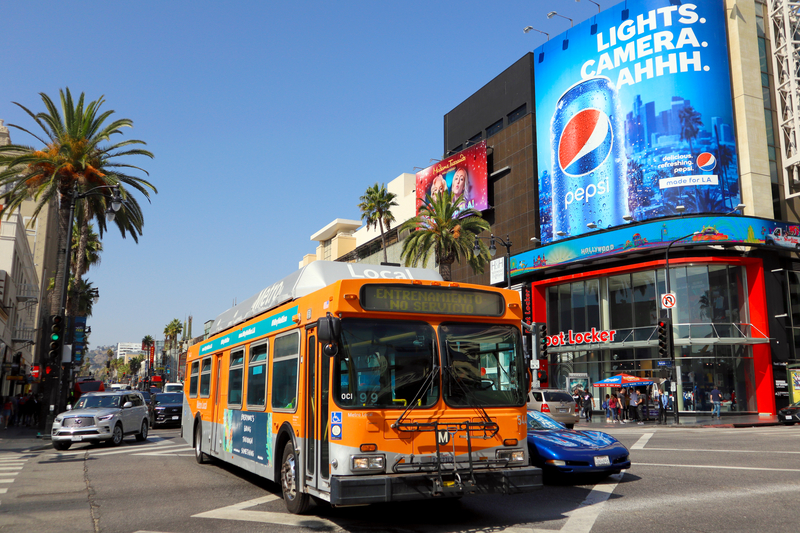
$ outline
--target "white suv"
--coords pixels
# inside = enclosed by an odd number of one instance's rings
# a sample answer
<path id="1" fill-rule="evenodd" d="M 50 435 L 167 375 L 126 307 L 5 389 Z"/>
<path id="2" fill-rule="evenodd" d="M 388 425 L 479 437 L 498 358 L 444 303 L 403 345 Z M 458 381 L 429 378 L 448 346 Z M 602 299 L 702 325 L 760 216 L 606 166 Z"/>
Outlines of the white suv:
<path id="1" fill-rule="evenodd" d="M 120 445 L 125 435 L 135 435 L 137 441 L 143 441 L 147 439 L 149 424 L 148 409 L 141 394 L 137 391 L 113 391 L 111 392 L 89 393 L 82 395 L 74 408 L 58 415 L 54 421 L 51 435 L 53 446 L 56 450 L 67 450 L 73 443 L 107 441 L 116 446 Z"/>

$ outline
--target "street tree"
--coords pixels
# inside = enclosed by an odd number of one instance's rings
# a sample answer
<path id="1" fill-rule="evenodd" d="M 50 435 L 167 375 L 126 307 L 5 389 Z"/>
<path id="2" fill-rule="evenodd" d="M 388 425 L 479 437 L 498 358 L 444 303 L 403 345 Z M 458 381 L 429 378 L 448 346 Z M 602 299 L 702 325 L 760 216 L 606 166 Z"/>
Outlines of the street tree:
<path id="1" fill-rule="evenodd" d="M 362 213 L 361 217 L 366 223 L 367 229 L 378 228 L 380 232 L 382 248 L 384 257 L 384 262 L 388 262 L 388 258 L 384 231 L 391 229 L 391 225 L 395 220 L 390 208 L 400 205 L 395 200 L 397 194 L 388 192 L 384 183 L 380 185 L 376 182 L 374 186 L 368 188 L 364 195 L 360 197 L 361 201 L 358 206 Z"/>
<path id="2" fill-rule="evenodd" d="M 447 281 L 451 281 L 451 268 L 453 263 L 465 259 L 476 274 L 482 273 L 490 257 L 488 247 L 476 236 L 482 232 L 490 229 L 489 223 L 482 217 L 480 212 L 472 208 L 463 209 L 463 198 L 461 194 L 454 199 L 450 191 L 445 191 L 433 196 L 427 195 L 416 217 L 410 219 L 402 225 L 401 230 L 410 230 L 410 235 L 403 242 L 401 256 L 405 262 L 405 266 L 425 265 L 432 254 L 439 265 L 442 278 Z M 473 250 L 477 240 L 480 253 L 476 255 Z"/>
<path id="3" fill-rule="evenodd" d="M 11 216 L 23 202 L 31 198 L 36 202 L 31 223 L 35 220 L 42 209 L 51 202 L 59 201 L 59 229 L 58 246 L 60 250 L 67 250 L 72 228 L 68 228 L 70 203 L 74 192 L 82 193 L 99 187 L 92 196 L 88 196 L 75 211 L 84 211 L 83 224 L 87 224 L 92 217 L 96 220 L 101 237 L 106 227 L 106 221 L 102 215 L 110 203 L 111 189 L 102 187 L 118 186 L 124 202 L 114 221 L 124 238 L 128 233 L 137 241 L 140 234 L 143 220 L 140 206 L 127 187 L 137 190 L 149 200 L 150 192 L 157 192 L 156 188 L 144 179 L 126 174 L 130 168 L 146 173 L 144 169 L 119 161 L 131 156 L 153 157 L 152 153 L 134 145 L 145 145 L 144 141 L 131 139 L 113 143 L 110 139 L 116 134 L 122 135 L 122 129 L 134 125 L 130 119 L 118 119 L 106 124 L 114 110 L 100 112 L 104 97 L 84 105 L 84 93 L 75 102 L 68 88 L 60 91 L 60 109 L 45 93 L 39 93 L 47 111 L 35 113 L 19 103 L 13 102 L 29 115 L 44 132 L 42 137 L 23 127 L 12 124 L 8 126 L 29 134 L 42 145 L 38 147 L 18 144 L 0 145 L 0 187 L 6 192 L 0 196 L 6 217 Z M 63 283 L 65 255 L 59 254 L 54 290 L 51 294 L 51 314 L 58 314 Z M 82 279 L 84 253 L 79 245 L 76 279 Z"/>

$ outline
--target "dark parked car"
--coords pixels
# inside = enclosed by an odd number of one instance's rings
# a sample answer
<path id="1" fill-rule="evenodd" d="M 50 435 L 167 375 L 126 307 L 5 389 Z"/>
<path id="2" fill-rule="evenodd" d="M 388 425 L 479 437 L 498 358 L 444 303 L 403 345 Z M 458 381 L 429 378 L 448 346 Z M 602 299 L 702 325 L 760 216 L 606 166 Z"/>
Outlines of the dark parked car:
<path id="1" fill-rule="evenodd" d="M 606 476 L 631 467 L 628 449 L 613 437 L 603 432 L 591 430 L 570 430 L 547 415 L 534 410 L 528 410 L 528 429 L 527 440 L 531 464 L 541 468 L 546 475 L 552 479 L 554 474 L 558 476 L 565 474 L 595 474 L 599 476 Z"/>
<path id="2" fill-rule="evenodd" d="M 778 418 L 780 422 L 786 425 L 792 425 L 800 421 L 800 401 L 798 401 L 778 411 Z"/>
<path id="3" fill-rule="evenodd" d="M 181 393 L 158 393 L 152 395 L 152 399 L 151 403 L 153 411 L 152 423 L 153 427 L 170 425 L 181 426 L 181 419 L 184 395 Z"/>

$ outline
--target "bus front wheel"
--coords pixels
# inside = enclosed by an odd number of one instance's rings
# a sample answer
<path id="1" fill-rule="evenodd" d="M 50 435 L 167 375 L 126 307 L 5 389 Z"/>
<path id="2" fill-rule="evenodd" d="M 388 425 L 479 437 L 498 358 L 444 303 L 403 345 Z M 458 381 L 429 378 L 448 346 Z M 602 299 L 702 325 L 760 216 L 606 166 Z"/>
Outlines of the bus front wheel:
<path id="1" fill-rule="evenodd" d="M 291 439 L 286 445 L 283 452 L 283 457 L 281 465 L 281 485 L 285 504 L 288 510 L 294 514 L 302 514 L 308 509 L 310 502 L 309 495 L 299 491 L 298 481 L 297 458 Z"/>

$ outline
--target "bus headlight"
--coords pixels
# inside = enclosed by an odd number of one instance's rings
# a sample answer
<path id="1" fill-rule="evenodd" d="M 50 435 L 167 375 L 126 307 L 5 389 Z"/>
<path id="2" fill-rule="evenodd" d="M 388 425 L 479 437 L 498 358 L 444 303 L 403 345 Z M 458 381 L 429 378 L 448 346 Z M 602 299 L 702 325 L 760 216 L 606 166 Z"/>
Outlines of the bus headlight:
<path id="1" fill-rule="evenodd" d="M 510 463 L 524 463 L 524 450 L 511 450 L 498 450 L 496 455 L 497 459 L 506 460 Z"/>
<path id="2" fill-rule="evenodd" d="M 383 471 L 385 466 L 385 458 L 381 455 L 372 455 L 366 456 L 351 456 L 351 471 Z"/>

